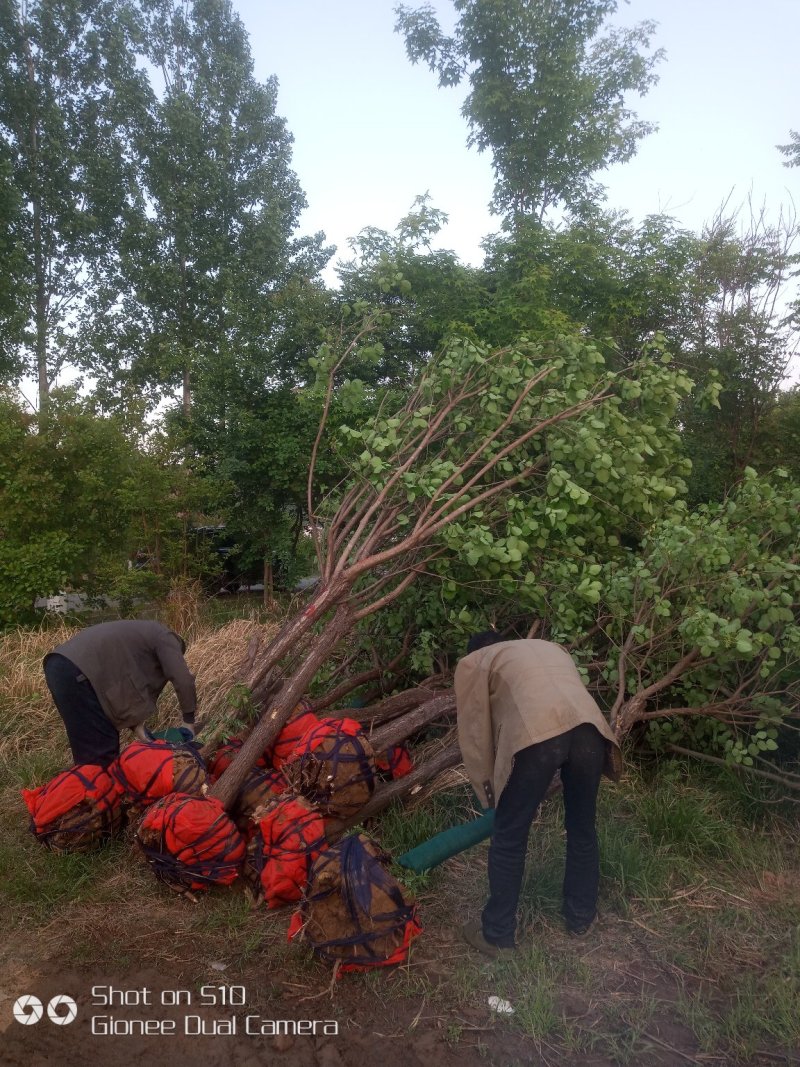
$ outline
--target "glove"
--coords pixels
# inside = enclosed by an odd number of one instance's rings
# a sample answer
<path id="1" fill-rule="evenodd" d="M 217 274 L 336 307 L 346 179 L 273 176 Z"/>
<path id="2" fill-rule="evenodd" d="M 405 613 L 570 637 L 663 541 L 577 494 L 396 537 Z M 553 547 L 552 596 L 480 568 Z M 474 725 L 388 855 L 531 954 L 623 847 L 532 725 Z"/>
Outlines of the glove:
<path id="1" fill-rule="evenodd" d="M 194 740 L 196 732 L 196 728 L 195 724 L 184 722 L 180 725 L 179 731 L 184 737 L 186 741 Z"/>
<path id="2" fill-rule="evenodd" d="M 137 740 L 147 743 L 154 741 L 154 736 L 147 728 L 144 723 L 140 723 L 133 730 L 135 736 Z"/>

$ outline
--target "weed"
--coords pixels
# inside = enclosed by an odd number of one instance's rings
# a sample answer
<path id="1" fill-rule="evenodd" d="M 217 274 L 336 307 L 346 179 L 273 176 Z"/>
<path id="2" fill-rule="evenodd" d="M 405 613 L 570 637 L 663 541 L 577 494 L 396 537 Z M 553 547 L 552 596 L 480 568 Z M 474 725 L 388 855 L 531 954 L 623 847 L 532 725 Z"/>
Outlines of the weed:
<path id="1" fill-rule="evenodd" d="M 714 859 L 731 854 L 738 846 L 738 840 L 729 823 L 724 820 L 716 809 L 718 804 L 707 792 L 678 792 L 664 788 L 659 788 L 642 796 L 639 811 L 641 819 L 654 844 L 671 852 L 676 852 L 692 857 L 700 855 Z"/>
<path id="2" fill-rule="evenodd" d="M 445 1039 L 449 1046 L 457 1046 L 461 1038 L 463 1031 L 463 1027 L 457 1023 L 449 1023 L 445 1032 Z"/>

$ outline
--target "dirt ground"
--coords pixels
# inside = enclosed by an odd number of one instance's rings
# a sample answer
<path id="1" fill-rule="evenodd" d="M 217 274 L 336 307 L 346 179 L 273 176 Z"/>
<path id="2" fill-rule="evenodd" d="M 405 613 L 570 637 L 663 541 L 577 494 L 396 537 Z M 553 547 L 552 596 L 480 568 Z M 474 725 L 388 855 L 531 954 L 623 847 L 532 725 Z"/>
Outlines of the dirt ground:
<path id="1" fill-rule="evenodd" d="M 329 969 L 309 960 L 305 973 L 284 969 L 267 953 L 240 966 L 181 957 L 181 934 L 174 921 L 179 902 L 160 908 L 149 931 L 138 927 L 131 907 L 121 907 L 120 922 L 104 965 L 93 961 L 76 967 L 71 939 L 87 940 L 87 922 L 5 942 L 0 950 L 0 1063 L 14 1067 L 44 1067 L 49 1064 L 157 1067 L 254 1067 L 267 1063 L 292 1067 L 486 1067 L 536 1064 L 597 1067 L 622 1062 L 619 1057 L 556 1045 L 557 1034 L 538 1041 L 489 1008 L 487 994 L 498 981 L 498 969 L 461 944 L 457 930 L 437 930 L 419 940 L 409 966 L 366 976 L 343 976 L 331 986 Z M 565 1015 L 607 1028 L 607 1002 L 636 1003 L 643 990 L 659 999 L 660 1010 L 649 1016 L 647 1032 L 637 1032 L 628 1062 L 639 1064 L 724 1063 L 723 1057 L 699 1054 L 693 1032 L 670 1016 L 669 1004 L 677 997 L 679 980 L 649 962 L 635 927 L 609 917 L 585 944 L 564 939 L 564 952 L 577 953 L 575 963 L 604 976 L 595 990 L 566 982 L 558 998 Z M 11 1012 L 17 999 L 26 994 L 37 997 L 45 1009 L 41 1021 L 21 1026 Z M 76 1001 L 77 1018 L 65 1026 L 50 1022 L 46 1009 L 52 998 L 65 994 Z M 107 916 L 98 915 L 94 928 L 96 955 L 108 941 Z M 144 966 L 127 962 L 146 943 Z M 619 1014 L 620 1037 L 625 1045 L 625 1011 Z M 129 939 L 129 955 L 118 949 Z"/>

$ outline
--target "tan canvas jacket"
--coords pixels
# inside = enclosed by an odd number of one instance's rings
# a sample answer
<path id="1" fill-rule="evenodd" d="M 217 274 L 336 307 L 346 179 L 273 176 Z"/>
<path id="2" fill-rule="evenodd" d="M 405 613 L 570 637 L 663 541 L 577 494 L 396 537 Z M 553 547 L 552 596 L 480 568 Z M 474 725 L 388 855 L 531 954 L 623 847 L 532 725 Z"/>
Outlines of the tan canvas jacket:
<path id="1" fill-rule="evenodd" d="M 92 686 L 106 715 L 118 729 L 133 728 L 155 713 L 157 698 L 169 680 L 173 683 L 185 721 L 193 720 L 197 702 L 195 680 L 183 657 L 183 642 L 179 636 L 160 623 L 146 620 L 120 620 L 88 627 L 51 651 L 66 657 L 80 669 Z"/>
<path id="2" fill-rule="evenodd" d="M 464 657 L 457 666 L 454 678 L 459 742 L 466 771 L 483 806 L 494 807 L 509 778 L 516 751 L 564 733 L 583 723 L 592 723 L 609 743 L 604 774 L 617 780 L 621 771 L 621 755 L 612 731 L 599 708 L 585 687 L 578 671 L 569 654 L 557 644 L 540 640 L 514 640 L 488 646 Z"/>

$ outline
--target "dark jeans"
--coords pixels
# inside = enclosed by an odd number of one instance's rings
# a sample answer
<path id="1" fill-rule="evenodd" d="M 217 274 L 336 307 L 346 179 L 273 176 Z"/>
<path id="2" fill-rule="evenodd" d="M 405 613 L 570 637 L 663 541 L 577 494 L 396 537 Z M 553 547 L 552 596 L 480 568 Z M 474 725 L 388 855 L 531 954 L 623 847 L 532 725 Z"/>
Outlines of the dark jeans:
<path id="1" fill-rule="evenodd" d="M 47 659 L 44 669 L 45 678 L 57 709 L 63 720 L 75 763 L 109 765 L 119 754 L 119 732 L 106 715 L 91 684 L 70 659 L 54 652 Z"/>
<path id="2" fill-rule="evenodd" d="M 561 771 L 567 840 L 562 912 L 568 928 L 580 928 L 595 918 L 599 879 L 599 853 L 595 823 L 597 794 L 604 762 L 606 741 L 592 724 L 583 724 L 566 733 L 523 749 L 516 754 L 511 774 L 497 805 L 488 865 L 490 896 L 482 914 L 483 933 L 487 941 L 502 947 L 514 946 L 517 907 L 524 871 L 529 830 L 536 812 L 557 770 Z"/>

